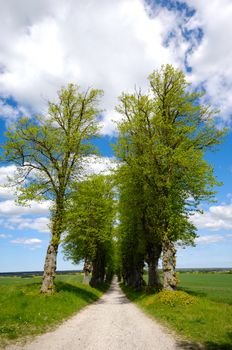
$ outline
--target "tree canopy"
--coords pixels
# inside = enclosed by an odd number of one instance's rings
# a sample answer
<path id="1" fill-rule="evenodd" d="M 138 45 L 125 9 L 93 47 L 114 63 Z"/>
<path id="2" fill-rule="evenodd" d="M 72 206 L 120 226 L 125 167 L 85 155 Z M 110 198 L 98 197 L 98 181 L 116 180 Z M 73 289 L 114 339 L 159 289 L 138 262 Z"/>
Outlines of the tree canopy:
<path id="1" fill-rule="evenodd" d="M 117 111 L 122 115 L 122 120 L 118 124 L 119 135 L 116 153 L 127 169 L 127 173 L 133 176 L 133 181 L 140 183 L 139 188 L 143 195 L 142 203 L 143 209 L 144 239 L 147 244 L 147 249 L 153 245 L 153 251 L 159 244 L 165 252 L 165 246 L 180 241 L 187 243 L 193 242 L 195 236 L 195 227 L 189 220 L 190 215 L 197 207 L 201 200 L 209 200 L 214 194 L 213 188 L 217 183 L 213 173 L 213 169 L 204 158 L 205 151 L 220 143 L 225 130 L 219 130 L 215 124 L 215 118 L 216 111 L 201 103 L 203 92 L 191 91 L 182 71 L 175 69 L 170 65 L 162 66 L 161 71 L 154 71 L 149 77 L 150 89 L 146 94 L 139 90 L 132 94 L 122 93 Z M 121 181 L 126 181 L 123 177 Z"/>
<path id="2" fill-rule="evenodd" d="M 91 89 L 85 92 L 81 92 L 79 87 L 70 83 L 66 88 L 62 88 L 59 92 L 57 102 L 48 102 L 48 114 L 44 116 L 35 116 L 32 118 L 21 117 L 6 133 L 7 141 L 5 147 L 5 159 L 9 162 L 16 164 L 18 171 L 17 177 L 13 180 L 17 183 L 18 199 L 22 204 L 30 200 L 52 199 L 53 203 L 53 208 L 51 208 L 51 227 L 52 235 L 51 242 L 48 248 L 44 269 L 44 276 L 42 288 L 42 292 L 49 293 L 53 291 L 53 280 L 55 275 L 56 265 L 56 257 L 61 234 L 64 229 L 63 225 L 64 217 L 64 203 L 69 192 L 72 181 L 80 176 L 83 159 L 93 152 L 92 139 L 97 133 L 99 129 L 98 118 L 99 110 L 96 106 L 103 91 Z"/>
<path id="3" fill-rule="evenodd" d="M 83 259 L 92 263 L 93 267 L 92 285 L 99 283 L 104 281 L 105 268 L 111 269 L 113 250 L 113 228 L 115 217 L 115 208 L 114 193 L 112 189 L 112 180 L 108 177 L 101 175 L 93 175 L 84 180 L 74 184 L 74 190 L 67 203 L 65 227 L 67 232 L 63 244 L 64 251 L 66 258 L 70 259 L 77 264 Z"/>

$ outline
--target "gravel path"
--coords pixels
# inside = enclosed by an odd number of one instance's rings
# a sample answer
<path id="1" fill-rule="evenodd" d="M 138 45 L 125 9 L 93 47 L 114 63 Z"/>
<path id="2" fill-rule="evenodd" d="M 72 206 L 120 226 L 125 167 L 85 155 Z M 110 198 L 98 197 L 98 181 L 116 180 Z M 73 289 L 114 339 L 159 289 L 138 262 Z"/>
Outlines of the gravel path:
<path id="1" fill-rule="evenodd" d="M 23 346 L 13 345 L 6 348 L 9 350 L 18 350 L 22 349 L 29 350 L 107 350 L 173 350 L 179 348 L 175 339 L 162 327 L 148 317 L 124 296 L 119 287 L 116 281 L 113 281 L 111 288 L 106 294 L 95 303 L 85 308 L 76 315 L 65 322 L 54 331 L 36 337 L 34 341 Z"/>

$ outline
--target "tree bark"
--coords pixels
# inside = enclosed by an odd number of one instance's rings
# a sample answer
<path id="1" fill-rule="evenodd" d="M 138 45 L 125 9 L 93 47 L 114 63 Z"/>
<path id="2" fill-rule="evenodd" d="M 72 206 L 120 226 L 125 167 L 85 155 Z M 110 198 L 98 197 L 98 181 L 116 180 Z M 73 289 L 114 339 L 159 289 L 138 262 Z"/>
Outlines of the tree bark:
<path id="1" fill-rule="evenodd" d="M 105 278 L 105 257 L 103 253 L 102 255 L 100 251 L 98 251 L 96 255 L 96 257 L 93 261 L 92 266 L 93 264 L 92 277 L 90 281 L 90 285 L 93 287 L 97 286 L 99 284 L 103 283 Z"/>
<path id="2" fill-rule="evenodd" d="M 45 260 L 44 269 L 43 280 L 41 288 L 41 292 L 44 293 L 48 294 L 52 294 L 54 290 L 54 281 L 56 269 L 56 264 L 58 249 L 58 245 L 56 245 L 52 243 L 50 243 L 48 247 L 46 256 Z"/>
<path id="3" fill-rule="evenodd" d="M 85 260 L 84 266 L 83 271 L 84 269 L 84 278 L 83 283 L 86 285 L 88 285 L 90 281 L 91 264 L 88 260 L 87 260 Z"/>
<path id="4" fill-rule="evenodd" d="M 160 281 L 158 269 L 158 262 L 160 257 L 161 251 L 161 246 L 157 245 L 150 245 L 147 250 L 148 256 L 147 260 L 148 266 L 148 286 L 156 288 L 158 288 L 160 284 Z"/>
<path id="5" fill-rule="evenodd" d="M 41 289 L 41 293 L 50 294 L 54 293 L 54 282 L 56 271 L 56 265 L 58 249 L 61 234 L 63 230 L 63 219 L 64 200 L 62 196 L 61 196 L 56 199 L 56 205 L 54 210 L 54 214 L 52 220 L 52 238 L 47 250 L 46 258 L 45 259 L 43 279 Z"/>
<path id="6" fill-rule="evenodd" d="M 177 282 L 175 270 L 176 264 L 176 251 L 175 247 L 173 243 L 169 241 L 167 241 L 163 243 L 163 289 L 172 291 L 176 289 Z"/>
<path id="7" fill-rule="evenodd" d="M 134 263 L 130 270 L 127 271 L 125 278 L 126 285 L 130 286 L 137 289 L 141 289 L 145 284 L 144 280 L 143 279 L 143 270 L 144 264 L 143 260 L 139 261 L 136 261 L 138 262 Z"/>

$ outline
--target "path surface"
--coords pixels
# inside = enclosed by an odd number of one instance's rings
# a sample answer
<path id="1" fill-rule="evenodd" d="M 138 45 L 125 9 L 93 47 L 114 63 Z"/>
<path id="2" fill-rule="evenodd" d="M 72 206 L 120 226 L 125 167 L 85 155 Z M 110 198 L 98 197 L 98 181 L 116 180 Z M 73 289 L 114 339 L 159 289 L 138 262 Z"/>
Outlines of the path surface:
<path id="1" fill-rule="evenodd" d="M 6 348 L 9 350 L 18 350 L 22 349 L 29 350 L 121 350 L 169 350 L 180 349 L 177 345 L 176 340 L 162 327 L 148 317 L 126 298 L 120 289 L 116 281 L 113 281 L 111 288 L 104 296 L 95 303 L 85 308 L 76 315 L 65 322 L 54 331 L 36 337 L 33 342 L 23 346 L 13 345 Z"/>

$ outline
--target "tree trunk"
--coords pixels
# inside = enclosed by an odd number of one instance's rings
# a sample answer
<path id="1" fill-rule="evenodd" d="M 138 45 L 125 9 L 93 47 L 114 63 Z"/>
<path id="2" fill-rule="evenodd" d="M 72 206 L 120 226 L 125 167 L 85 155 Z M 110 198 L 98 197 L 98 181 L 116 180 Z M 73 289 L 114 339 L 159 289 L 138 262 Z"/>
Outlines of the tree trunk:
<path id="1" fill-rule="evenodd" d="M 83 283 L 87 285 L 89 284 L 90 280 L 91 264 L 88 260 L 85 260 L 84 266 L 83 271 L 84 269 L 84 278 Z"/>
<path id="2" fill-rule="evenodd" d="M 128 272 L 127 270 L 126 277 L 126 285 L 130 286 L 137 289 L 141 289 L 144 285 L 145 283 L 143 279 L 143 270 L 144 264 L 143 260 L 136 262 Z"/>
<path id="3" fill-rule="evenodd" d="M 43 280 L 41 288 L 41 292 L 43 293 L 52 294 L 54 290 L 54 281 L 56 269 L 56 262 L 58 250 L 58 245 L 56 245 L 51 242 L 48 247 L 46 256 L 45 260 L 44 269 Z"/>
<path id="4" fill-rule="evenodd" d="M 175 247 L 173 243 L 169 241 L 167 241 L 163 243 L 163 289 L 172 291 L 176 289 L 177 282 L 175 270 L 176 264 L 176 251 Z"/>
<path id="5" fill-rule="evenodd" d="M 148 265 L 148 286 L 152 287 L 157 288 L 159 287 L 160 281 L 158 269 L 158 262 L 159 258 L 155 261 L 150 261 Z"/>
<path id="6" fill-rule="evenodd" d="M 97 286 L 99 284 L 103 283 L 105 278 L 105 258 L 104 254 L 101 254 L 101 252 L 97 252 L 96 257 L 93 261 L 93 264 L 92 277 L 90 281 L 90 285 L 93 287 Z"/>
<path id="7" fill-rule="evenodd" d="M 152 247 L 152 245 L 147 249 L 148 253 L 148 257 L 147 261 L 148 265 L 148 286 L 156 288 L 158 288 L 160 284 L 160 281 L 158 269 L 158 263 L 160 256 L 161 252 L 161 248 L 158 244 L 157 246 L 153 245 Z"/>
<path id="8" fill-rule="evenodd" d="M 64 200 L 62 196 L 56 199 L 56 203 L 52 219 L 52 238 L 47 250 L 45 261 L 44 268 L 43 280 L 41 288 L 41 293 L 50 294 L 54 293 L 54 282 L 56 271 L 56 265 L 58 249 L 61 234 L 63 230 Z"/>

